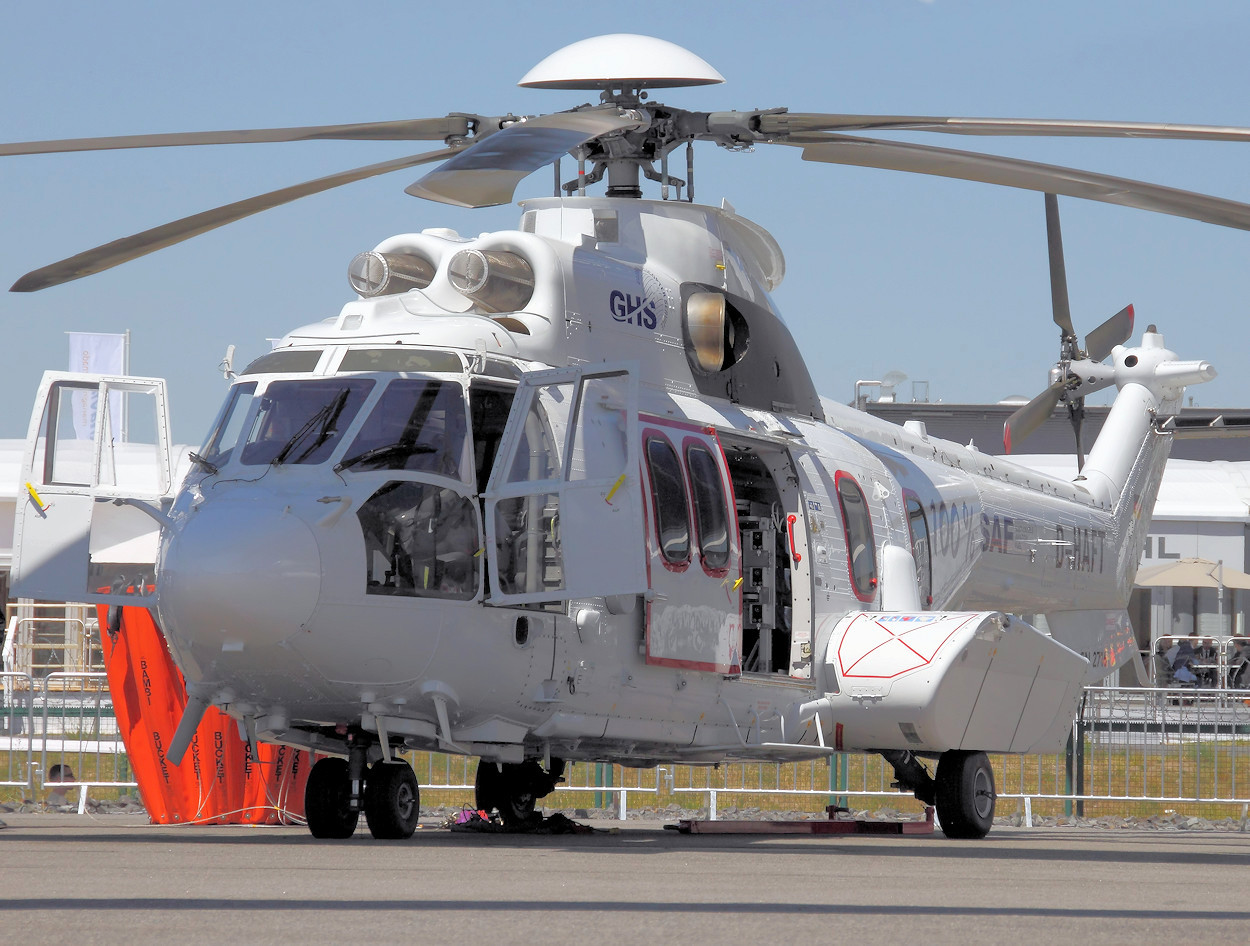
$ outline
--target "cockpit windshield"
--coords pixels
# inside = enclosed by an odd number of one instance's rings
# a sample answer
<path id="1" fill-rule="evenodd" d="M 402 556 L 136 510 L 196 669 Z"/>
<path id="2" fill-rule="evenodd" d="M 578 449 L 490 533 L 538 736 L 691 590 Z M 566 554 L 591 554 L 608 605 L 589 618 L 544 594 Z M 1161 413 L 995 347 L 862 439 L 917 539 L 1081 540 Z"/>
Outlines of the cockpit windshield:
<path id="1" fill-rule="evenodd" d="M 199 454 L 204 462 L 212 468 L 223 465 L 229 461 L 241 434 L 243 425 L 254 399 L 257 383 L 252 381 L 233 385 L 228 396 L 226 404 Z"/>
<path id="2" fill-rule="evenodd" d="M 460 479 L 473 460 L 467 455 L 467 422 L 463 388 L 459 383 L 430 379 L 395 379 L 384 391 L 336 468 L 358 470 L 403 470 L 433 473 Z"/>
<path id="3" fill-rule="evenodd" d="M 245 466 L 271 463 L 314 464 L 326 461 L 338 444 L 338 439 L 350 424 L 374 386 L 374 380 L 361 378 L 338 378 L 321 380 L 275 381 L 264 390 L 240 457 Z"/>

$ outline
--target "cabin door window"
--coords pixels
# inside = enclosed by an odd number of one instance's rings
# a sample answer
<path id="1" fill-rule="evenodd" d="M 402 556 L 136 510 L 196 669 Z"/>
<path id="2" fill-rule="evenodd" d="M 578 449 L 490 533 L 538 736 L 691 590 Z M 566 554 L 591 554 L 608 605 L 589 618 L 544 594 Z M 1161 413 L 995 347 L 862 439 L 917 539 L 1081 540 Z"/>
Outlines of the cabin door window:
<path id="1" fill-rule="evenodd" d="M 906 495 L 906 507 L 911 543 L 912 554 L 916 565 L 917 586 L 919 590 L 921 603 L 926 608 L 932 604 L 932 588 L 931 543 L 927 520 L 923 507 L 918 498 L 912 495 Z"/>
<path id="2" fill-rule="evenodd" d="M 527 374 L 518 387 L 486 493 L 488 548 L 491 571 L 491 604 L 527 604 L 566 600 L 570 598 L 641 594 L 646 588 L 637 430 L 637 374 L 626 366 L 595 366 L 595 370 L 555 369 Z"/>
<path id="3" fill-rule="evenodd" d="M 870 513 L 864 494 L 854 479 L 848 474 L 840 472 L 835 477 L 839 503 L 842 511 L 848 557 L 848 566 L 852 589 L 859 600 L 866 603 L 874 600 L 878 582 L 878 577 L 873 530 Z"/>
<path id="4" fill-rule="evenodd" d="M 729 477 L 715 431 L 667 418 L 647 417 L 642 432 L 651 525 L 648 535 L 649 585 L 653 594 L 646 607 L 646 650 L 648 663 L 736 675 L 741 672 L 742 637 L 739 550 L 730 529 L 727 498 L 730 494 Z"/>
<path id="5" fill-rule="evenodd" d="M 134 603 L 153 591 L 159 528 L 156 519 L 142 511 L 141 503 L 155 512 L 172 493 L 169 426 L 164 380 L 129 378 L 125 380 L 47 371 L 40 386 L 24 457 L 21 481 L 25 486 L 16 508 L 14 582 L 17 595 L 51 600 Z"/>

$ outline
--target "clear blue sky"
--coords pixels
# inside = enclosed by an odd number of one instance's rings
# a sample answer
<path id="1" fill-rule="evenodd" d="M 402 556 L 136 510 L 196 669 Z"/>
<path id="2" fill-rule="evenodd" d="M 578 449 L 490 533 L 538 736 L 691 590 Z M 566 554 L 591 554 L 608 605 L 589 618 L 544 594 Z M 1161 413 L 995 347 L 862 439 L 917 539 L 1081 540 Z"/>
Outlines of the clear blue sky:
<path id="1" fill-rule="evenodd" d="M 793 110 L 1163 121 L 1250 126 L 1250 4 L 1235 2 L 1002 2 L 998 0 L 629 3 L 525 8 L 517 3 L 329 2 L 48 2 L 9 4 L 0 21 L 0 141 L 435 117 L 454 111 L 543 114 L 580 104 L 589 94 L 523 90 L 514 84 L 532 65 L 560 46 L 602 32 L 640 32 L 676 41 L 709 61 L 728 81 L 702 90 L 666 90 L 657 98 L 687 108 L 744 109 L 785 105 Z M 699 151 L 696 198 L 715 205 L 723 197 L 775 234 L 787 255 L 788 277 L 776 295 L 824 393 L 847 402 L 855 381 L 896 369 L 929 382 L 933 400 L 980 401 L 1040 391 L 1058 351 L 1050 317 L 1042 199 L 1039 194 L 921 176 L 805 163 L 791 147 L 737 155 L 706 146 Z M 420 169 L 373 179 L 288 205 L 99 275 L 33 294 L 1 293 L 0 437 L 24 437 L 31 398 L 42 369 L 65 367 L 68 331 L 133 332 L 132 371 L 170 378 L 176 440 L 199 443 L 225 392 L 216 366 L 230 343 L 244 363 L 288 329 L 335 314 L 352 296 L 344 274 L 350 257 L 394 233 L 446 225 L 470 234 L 516 226 L 516 207 L 461 212 L 403 194 Z M 191 213 L 328 173 L 425 150 L 426 144 L 321 142 L 0 158 L 0 283 L 81 250 Z M 1174 351 L 1214 361 L 1222 376 L 1190 393 L 1204 406 L 1249 406 L 1250 233 L 1066 198 L 1061 200 L 1073 317 L 1082 334 L 1130 301 L 1136 304 L 1139 328 L 1156 321 Z M 1069 165 L 1250 201 L 1250 144 L 971 138 L 931 135 L 912 139 Z M 551 173 L 542 170 L 523 184 L 517 196 L 548 195 Z"/>

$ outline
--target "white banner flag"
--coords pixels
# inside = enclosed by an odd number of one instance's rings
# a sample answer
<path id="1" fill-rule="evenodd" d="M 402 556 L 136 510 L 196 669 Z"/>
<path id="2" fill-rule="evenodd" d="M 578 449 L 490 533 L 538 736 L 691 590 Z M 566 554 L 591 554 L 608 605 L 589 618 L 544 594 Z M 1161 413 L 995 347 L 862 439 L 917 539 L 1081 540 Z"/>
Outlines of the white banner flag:
<path id="1" fill-rule="evenodd" d="M 70 346 L 68 371 L 77 373 L 121 375 L 125 373 L 127 334 L 78 333 L 70 332 L 69 336 Z M 98 394 L 84 391 L 73 393 L 73 419 L 76 439 L 94 439 Z M 123 396 L 118 394 L 110 398 L 109 410 L 111 439 L 121 442 L 123 427 Z"/>

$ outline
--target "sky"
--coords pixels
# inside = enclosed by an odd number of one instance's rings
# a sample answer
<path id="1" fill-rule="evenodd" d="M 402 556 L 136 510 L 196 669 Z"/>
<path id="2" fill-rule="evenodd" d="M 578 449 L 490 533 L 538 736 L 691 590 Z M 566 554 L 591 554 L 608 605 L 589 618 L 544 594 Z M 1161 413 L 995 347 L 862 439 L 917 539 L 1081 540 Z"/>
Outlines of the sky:
<path id="1" fill-rule="evenodd" d="M 304 2 L 116 3 L 49 1 L 8 5 L 0 24 L 0 141 L 437 117 L 452 112 L 542 114 L 581 105 L 592 93 L 520 89 L 515 84 L 529 68 L 561 46 L 601 33 L 636 32 L 667 38 L 704 58 L 726 78 L 724 85 L 657 92 L 655 99 L 687 109 L 789 108 L 795 111 L 1151 121 L 1250 126 L 1249 3 L 1233 2 L 918 0 L 791 2 L 686 1 L 525 8 L 514 2 Z M 717 206 L 723 199 L 774 234 L 787 256 L 787 280 L 773 293 L 824 395 L 850 402 L 856 381 L 898 371 L 927 384 L 930 400 L 980 402 L 1039 392 L 1058 353 L 1058 331 L 1051 319 L 1042 195 L 929 176 L 802 162 L 796 148 L 767 146 L 736 154 L 706 144 L 696 151 L 696 200 Z M 218 364 L 231 344 L 242 366 L 289 329 L 336 314 L 353 296 L 345 277 L 350 258 L 395 233 L 447 226 L 469 235 L 517 226 L 515 205 L 468 212 L 403 194 L 424 168 L 353 184 L 266 212 L 98 275 L 32 294 L 0 292 L 0 438 L 23 438 L 42 370 L 66 368 L 69 331 L 132 332 L 131 373 L 169 378 L 174 439 L 200 443 L 226 393 Z M 199 211 L 316 177 L 437 147 L 435 142 L 308 142 L 0 157 L 0 283 L 82 250 Z M 1073 320 L 1082 335 L 1131 301 L 1141 328 L 1155 322 L 1180 357 L 1211 359 L 1221 376 L 1189 394 L 1201 406 L 1249 407 L 1250 233 L 1110 205 L 1060 199 Z M 893 137 L 1101 171 L 1250 202 L 1250 145 L 1137 140 L 1001 139 L 912 134 Z M 544 169 L 522 183 L 516 196 L 549 196 L 551 173 Z"/>

